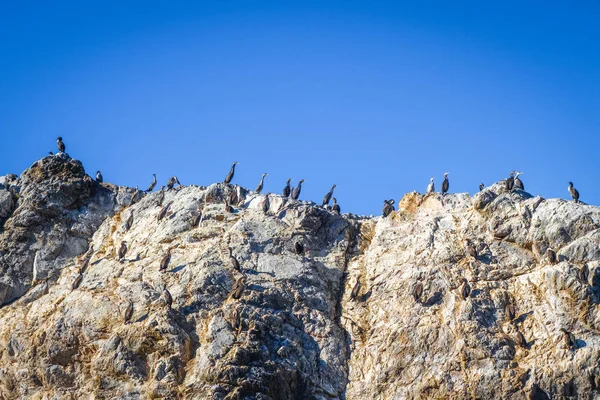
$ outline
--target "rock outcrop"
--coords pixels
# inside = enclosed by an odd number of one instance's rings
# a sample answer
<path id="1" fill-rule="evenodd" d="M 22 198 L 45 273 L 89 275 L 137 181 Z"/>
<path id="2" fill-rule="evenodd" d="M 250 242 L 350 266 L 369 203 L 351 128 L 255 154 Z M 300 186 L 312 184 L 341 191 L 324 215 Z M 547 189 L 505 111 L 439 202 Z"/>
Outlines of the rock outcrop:
<path id="1" fill-rule="evenodd" d="M 399 203 L 399 209 L 386 218 L 340 216 L 314 204 L 271 196 L 266 213 L 263 196 L 225 184 L 183 187 L 143 195 L 134 189 L 92 181 L 79 162 L 62 153 L 37 161 L 17 179 L 0 178 L 0 398 L 215 399 L 337 399 L 594 398 L 600 385 L 599 284 L 600 208 L 556 199 L 543 199 L 518 190 L 508 193 L 500 182 L 471 197 L 466 194 L 406 194 Z M 549 247 L 556 251 L 557 263 L 551 263 L 545 255 Z"/>

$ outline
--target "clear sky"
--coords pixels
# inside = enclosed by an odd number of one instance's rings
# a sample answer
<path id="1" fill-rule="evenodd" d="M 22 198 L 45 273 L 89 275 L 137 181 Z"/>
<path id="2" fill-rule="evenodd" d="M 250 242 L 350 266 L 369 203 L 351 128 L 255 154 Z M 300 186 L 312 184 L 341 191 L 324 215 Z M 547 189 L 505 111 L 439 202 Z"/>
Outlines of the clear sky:
<path id="1" fill-rule="evenodd" d="M 0 5 L 0 129 L 1 139 L 0 174 L 19 173 L 50 151 L 56 151 L 55 137 L 63 136 L 70 156 L 82 160 L 90 176 L 99 168 L 108 182 L 146 188 L 154 171 L 163 184 L 170 175 L 177 175 L 182 183 L 203 185 L 223 180 L 233 160 L 240 163 L 234 182 L 253 189 L 266 171 L 265 192 L 280 192 L 287 178 L 305 179 L 302 198 L 320 203 L 333 182 L 343 213 L 380 214 L 384 198 L 398 198 L 413 190 L 424 192 L 432 175 L 439 189 L 445 171 L 450 172 L 451 192 L 475 192 L 480 182 L 490 184 L 507 176 L 509 170 L 521 170 L 526 190 L 537 196 L 568 198 L 567 184 L 572 179 L 585 202 L 600 205 L 600 187 L 597 183 L 600 115 L 600 2 L 504 1 L 232 1 L 3 1 Z"/>

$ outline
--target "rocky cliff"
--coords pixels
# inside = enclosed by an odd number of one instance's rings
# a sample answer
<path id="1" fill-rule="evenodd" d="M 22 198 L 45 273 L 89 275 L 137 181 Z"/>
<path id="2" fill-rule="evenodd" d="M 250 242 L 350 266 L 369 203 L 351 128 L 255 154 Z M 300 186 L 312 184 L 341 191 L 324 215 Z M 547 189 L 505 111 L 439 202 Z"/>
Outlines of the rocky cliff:
<path id="1" fill-rule="evenodd" d="M 507 192 L 501 182 L 476 194 L 422 195 L 410 192 L 401 199 L 398 210 L 387 217 L 365 218 L 337 214 L 307 202 L 265 196 L 224 184 L 182 187 L 145 194 L 130 188 L 92 181 L 80 162 L 61 153 L 37 161 L 19 177 L 0 177 L 0 399 L 144 399 L 148 398 L 233 399 L 451 399 L 594 398 L 600 385 L 600 314 L 597 306 L 600 299 L 600 208 L 561 200 L 534 197 L 520 190 Z M 547 259 L 547 248 L 556 250 L 557 262 Z"/>

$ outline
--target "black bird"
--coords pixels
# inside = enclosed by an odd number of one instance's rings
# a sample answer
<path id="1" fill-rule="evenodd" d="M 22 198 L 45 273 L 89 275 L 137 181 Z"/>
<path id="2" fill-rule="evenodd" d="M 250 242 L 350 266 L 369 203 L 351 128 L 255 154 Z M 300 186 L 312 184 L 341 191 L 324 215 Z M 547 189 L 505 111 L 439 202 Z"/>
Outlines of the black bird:
<path id="1" fill-rule="evenodd" d="M 569 185 L 568 190 L 575 203 L 578 203 L 579 201 L 579 192 L 574 187 L 572 182 L 569 182 Z"/>
<path id="2" fill-rule="evenodd" d="M 58 137 L 57 140 L 57 144 L 59 151 L 64 153 L 66 148 L 64 143 L 62 137 Z"/>
<path id="3" fill-rule="evenodd" d="M 509 321 L 512 321 L 515 317 L 515 309 L 511 302 L 508 302 L 505 308 L 505 313 L 508 318 Z"/>
<path id="4" fill-rule="evenodd" d="M 336 185 L 334 183 L 331 188 L 330 190 L 325 196 L 323 200 L 322 206 L 325 207 L 329 202 L 333 194 L 334 188 L 335 190 Z"/>
<path id="5" fill-rule="evenodd" d="M 132 226 L 133 225 L 133 221 L 134 215 L 133 210 L 131 210 L 130 214 L 127 220 L 126 221 L 124 226 L 125 230 L 129 230 Z"/>
<path id="6" fill-rule="evenodd" d="M 464 300 L 469 297 L 471 291 L 471 287 L 470 286 L 465 278 L 463 278 L 461 287 L 460 288 L 460 294 L 462 299 Z"/>
<path id="7" fill-rule="evenodd" d="M 467 244 L 466 249 L 468 254 L 475 259 L 477 259 L 477 251 L 475 247 L 472 243 L 471 241 L 467 241 Z"/>
<path id="8" fill-rule="evenodd" d="M 337 199 L 335 198 L 331 199 L 333 200 L 332 210 L 335 214 L 340 215 L 341 211 L 339 204 L 337 203 Z"/>
<path id="9" fill-rule="evenodd" d="M 234 269 L 239 272 L 241 272 L 241 268 L 239 263 L 237 259 L 233 256 L 231 247 L 230 249 L 229 247 L 229 255 L 230 263 L 233 268 Z"/>
<path id="10" fill-rule="evenodd" d="M 146 191 L 147 192 L 152 192 L 152 191 L 155 187 L 157 183 L 156 174 L 153 174 L 153 179 L 152 183 L 151 183 Z"/>
<path id="11" fill-rule="evenodd" d="M 237 189 L 238 185 L 235 185 L 235 190 L 232 190 L 228 195 L 228 196 L 225 201 L 229 203 L 230 204 L 237 204 L 238 200 L 239 200 L 238 197 Z"/>
<path id="12" fill-rule="evenodd" d="M 549 247 L 546 252 L 546 255 L 548 260 L 550 264 L 556 264 L 557 262 L 557 257 L 556 253 L 553 249 Z"/>
<path id="13" fill-rule="evenodd" d="M 296 241 L 294 246 L 296 254 L 301 255 L 305 254 L 304 253 L 304 247 L 302 243 L 298 241 L 297 243 Z"/>
<path id="14" fill-rule="evenodd" d="M 98 183 L 102 183 L 103 181 L 103 177 L 100 171 L 97 171 L 96 178 L 96 182 Z"/>
<path id="15" fill-rule="evenodd" d="M 172 204 L 172 202 L 169 202 L 168 204 L 161 209 L 158 215 L 158 221 L 165 217 L 169 209 Z"/>
<path id="16" fill-rule="evenodd" d="M 583 265 L 579 272 L 579 277 L 582 282 L 587 283 L 588 283 L 589 275 L 589 268 L 587 264 L 587 263 Z"/>
<path id="17" fill-rule="evenodd" d="M 479 191 L 482 191 L 484 188 L 485 187 L 483 183 L 480 183 L 479 186 Z"/>
<path id="18" fill-rule="evenodd" d="M 570 332 L 563 328 L 559 329 L 563 332 L 563 339 L 565 344 L 567 348 L 572 349 L 574 348 L 576 343 L 576 339 L 574 335 Z"/>
<path id="19" fill-rule="evenodd" d="M 166 187 L 162 186 L 159 192 L 157 199 L 157 206 L 163 207 L 162 206 L 165 195 L 165 188 Z"/>
<path id="20" fill-rule="evenodd" d="M 224 183 L 229 184 L 232 180 L 234 176 L 235 171 L 235 167 L 238 163 L 237 161 L 232 164 L 231 168 L 224 181 Z"/>
<path id="21" fill-rule="evenodd" d="M 129 300 L 128 305 L 124 313 L 124 321 L 126 325 L 130 320 L 133 315 L 134 308 L 133 303 L 133 302 L 130 301 Z"/>
<path id="22" fill-rule="evenodd" d="M 193 218 L 192 223 L 192 227 L 196 227 L 199 226 L 202 219 L 202 210 L 200 209 L 197 215 Z"/>
<path id="23" fill-rule="evenodd" d="M 291 189 L 290 182 L 291 184 L 291 179 L 288 179 L 286 183 L 286 186 L 283 188 L 282 195 L 284 198 L 288 198 L 291 194 Z"/>
<path id="24" fill-rule="evenodd" d="M 511 191 L 513 189 L 514 183 L 514 177 L 515 171 L 511 171 L 510 174 L 509 178 L 506 179 L 505 186 L 507 191 Z"/>
<path id="25" fill-rule="evenodd" d="M 298 186 L 294 189 L 291 196 L 293 200 L 298 200 L 301 190 L 301 186 L 304 181 L 304 179 L 300 179 L 299 183 L 298 181 Z"/>
<path id="26" fill-rule="evenodd" d="M 118 256 L 119 260 L 122 260 L 125 256 L 127 252 L 127 248 L 126 241 L 122 241 L 120 247 L 118 251 Z"/>
<path id="27" fill-rule="evenodd" d="M 445 173 L 444 174 L 444 180 L 442 184 L 442 188 L 441 189 L 442 195 L 444 195 L 448 192 L 449 188 L 448 172 L 447 172 Z"/>
<path id="28" fill-rule="evenodd" d="M 519 175 L 523 174 L 521 172 L 517 172 L 514 178 L 514 187 L 521 190 L 524 190 L 524 186 L 522 181 L 519 179 Z"/>
<path id="29" fill-rule="evenodd" d="M 260 181 L 255 190 L 256 193 L 259 194 L 261 193 L 264 185 L 264 180 L 267 175 L 268 175 L 267 173 L 263 173 Z"/>
<path id="30" fill-rule="evenodd" d="M 383 212 L 383 216 L 384 218 L 391 214 L 394 210 L 394 205 L 395 201 L 392 199 L 389 200 L 384 200 Z"/>
<path id="31" fill-rule="evenodd" d="M 83 279 L 83 274 L 79 273 L 75 280 L 73 281 L 72 286 L 72 290 L 74 290 L 78 288 L 81 283 Z"/>
<path id="32" fill-rule="evenodd" d="M 166 255 L 164 255 L 160 262 L 159 269 L 159 271 L 163 271 L 167 269 L 171 259 L 171 248 L 169 248 Z"/>
<path id="33" fill-rule="evenodd" d="M 236 299 L 240 298 L 245 288 L 245 284 L 246 278 L 245 276 L 241 276 L 234 284 L 231 293 L 232 298 Z"/>
<path id="34" fill-rule="evenodd" d="M 164 287 L 162 294 L 164 300 L 168 307 L 171 308 L 172 306 L 173 301 L 171 293 L 170 293 L 166 287 Z"/>
<path id="35" fill-rule="evenodd" d="M 262 203 L 262 209 L 265 214 L 267 214 L 270 208 L 270 205 L 269 194 L 267 193 L 264 198 L 263 202 Z"/>
<path id="36" fill-rule="evenodd" d="M 176 176 L 172 176 L 167 182 L 167 189 L 169 190 L 173 188 L 175 184 L 181 185 L 177 177 Z"/>
<path id="37" fill-rule="evenodd" d="M 421 281 L 418 281 L 415 285 L 413 289 L 413 296 L 415 300 L 415 301 L 419 302 L 423 292 L 423 285 Z"/>
<path id="38" fill-rule="evenodd" d="M 356 282 L 351 292 L 350 298 L 353 300 L 356 299 L 357 296 L 360 290 L 361 284 L 360 285 L 360 280 L 361 279 L 357 278 Z"/>

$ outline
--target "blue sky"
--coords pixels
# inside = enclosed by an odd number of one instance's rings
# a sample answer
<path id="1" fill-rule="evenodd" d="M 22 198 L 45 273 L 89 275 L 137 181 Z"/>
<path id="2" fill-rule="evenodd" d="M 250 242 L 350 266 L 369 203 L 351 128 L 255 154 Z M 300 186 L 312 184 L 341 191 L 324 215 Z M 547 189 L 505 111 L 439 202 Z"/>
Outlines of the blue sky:
<path id="1" fill-rule="evenodd" d="M 0 129 L 3 146 L 0 174 L 20 172 L 55 148 L 55 137 L 63 136 L 70 156 L 82 160 L 89 175 L 100 169 L 107 181 L 122 185 L 147 187 L 154 172 L 163 183 L 170 175 L 178 175 L 182 183 L 204 185 L 224 179 L 232 161 L 240 161 L 234 182 L 253 189 L 266 171 L 265 192 L 280 192 L 287 178 L 305 179 L 302 198 L 320 202 L 333 182 L 343 213 L 380 214 L 383 199 L 398 198 L 413 190 L 423 192 L 433 175 L 439 188 L 445 171 L 450 172 L 451 192 L 475 192 L 480 182 L 490 184 L 507 176 L 511 169 L 521 170 L 526 189 L 534 195 L 568 198 L 567 183 L 572 179 L 585 202 L 600 205 L 600 189 L 595 179 L 600 138 L 600 6 L 591 2 L 456 2 L 345 1 L 300 2 L 230 1 L 202 2 L 110 1 L 2 2 L 0 8 Z"/>

